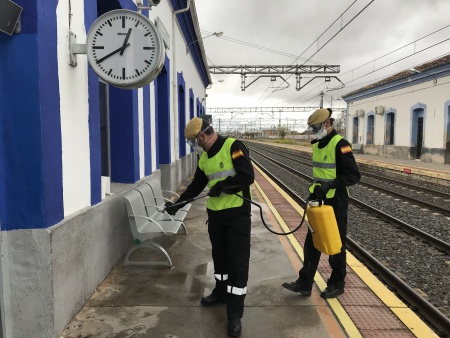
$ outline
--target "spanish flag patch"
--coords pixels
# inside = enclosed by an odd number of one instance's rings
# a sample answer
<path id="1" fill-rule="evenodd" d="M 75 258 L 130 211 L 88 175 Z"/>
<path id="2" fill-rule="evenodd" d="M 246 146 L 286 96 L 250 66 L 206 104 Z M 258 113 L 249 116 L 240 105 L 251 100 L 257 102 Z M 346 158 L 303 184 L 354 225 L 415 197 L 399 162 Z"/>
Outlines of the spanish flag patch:
<path id="1" fill-rule="evenodd" d="M 352 151 L 351 147 L 349 145 L 347 146 L 341 147 L 341 153 L 344 154 Z"/>
<path id="2" fill-rule="evenodd" d="M 245 155 L 243 154 L 242 149 L 241 151 L 240 149 L 232 153 L 232 159 L 235 160 Z"/>

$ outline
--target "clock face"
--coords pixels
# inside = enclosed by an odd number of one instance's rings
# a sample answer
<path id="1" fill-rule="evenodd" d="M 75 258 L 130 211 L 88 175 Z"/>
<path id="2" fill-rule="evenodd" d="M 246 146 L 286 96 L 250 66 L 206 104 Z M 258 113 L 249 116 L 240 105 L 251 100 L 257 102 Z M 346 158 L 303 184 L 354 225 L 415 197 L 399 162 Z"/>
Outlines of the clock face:
<path id="1" fill-rule="evenodd" d="M 109 83 L 120 88 L 130 89 L 143 87 L 155 79 L 158 75 L 162 68 L 164 59 L 164 52 L 162 40 L 155 26 L 144 16 L 136 12 L 125 10 L 115 10 L 106 13 L 97 19 L 90 28 L 87 38 L 86 51 L 90 65 L 100 78 Z"/>

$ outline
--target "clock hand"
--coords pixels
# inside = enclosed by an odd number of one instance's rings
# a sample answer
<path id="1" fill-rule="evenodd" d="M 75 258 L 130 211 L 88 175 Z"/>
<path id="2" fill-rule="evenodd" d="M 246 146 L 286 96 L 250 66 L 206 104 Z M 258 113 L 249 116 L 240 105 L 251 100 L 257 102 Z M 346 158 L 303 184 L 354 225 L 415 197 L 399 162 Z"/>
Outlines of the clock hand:
<path id="1" fill-rule="evenodd" d="M 102 62 L 106 59 L 115 54 L 123 50 L 131 44 L 129 43 L 119 48 L 108 54 L 100 59 L 96 61 L 97 63 L 98 64 Z"/>
<path id="2" fill-rule="evenodd" d="M 132 29 L 133 28 L 129 28 L 128 32 L 127 33 L 126 37 L 121 50 L 120 55 L 123 55 L 124 51 L 127 46 L 127 43 L 131 33 Z"/>

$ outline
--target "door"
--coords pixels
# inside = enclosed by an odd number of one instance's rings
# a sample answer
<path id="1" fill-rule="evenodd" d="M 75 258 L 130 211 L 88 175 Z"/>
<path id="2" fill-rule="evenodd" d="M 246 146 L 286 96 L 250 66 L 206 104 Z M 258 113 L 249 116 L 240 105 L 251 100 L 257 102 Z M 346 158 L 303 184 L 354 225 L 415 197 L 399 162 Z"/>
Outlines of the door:
<path id="1" fill-rule="evenodd" d="M 416 153 L 416 158 L 419 159 L 420 159 L 423 140 L 423 117 L 419 117 L 418 120 L 417 136 Z"/>

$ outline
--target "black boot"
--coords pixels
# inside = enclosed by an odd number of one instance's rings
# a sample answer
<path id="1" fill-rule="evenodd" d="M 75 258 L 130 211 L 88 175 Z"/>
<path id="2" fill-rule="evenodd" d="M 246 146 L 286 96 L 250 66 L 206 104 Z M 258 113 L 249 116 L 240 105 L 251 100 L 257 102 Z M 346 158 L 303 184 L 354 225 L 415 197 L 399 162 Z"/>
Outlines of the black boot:
<path id="1" fill-rule="evenodd" d="M 226 294 L 223 296 L 219 294 L 221 293 L 216 290 L 218 289 L 214 289 L 212 293 L 208 296 L 206 296 L 201 299 L 201 304 L 204 306 L 218 306 L 223 304 L 227 304 L 227 298 Z"/>
<path id="2" fill-rule="evenodd" d="M 236 319 L 232 319 L 228 320 L 227 325 L 227 332 L 230 337 L 238 337 L 241 335 L 242 327 L 240 318 L 234 318 Z"/>
<path id="3" fill-rule="evenodd" d="M 340 295 L 344 293 L 344 287 L 327 286 L 327 288 L 321 293 L 321 297 L 327 299 L 331 298 L 335 298 Z"/>
<path id="4" fill-rule="evenodd" d="M 293 292 L 299 293 L 303 296 L 307 296 L 306 297 L 311 295 L 311 289 L 306 287 L 302 285 L 299 278 L 294 282 L 287 283 L 287 282 L 282 284 L 283 287 Z"/>

